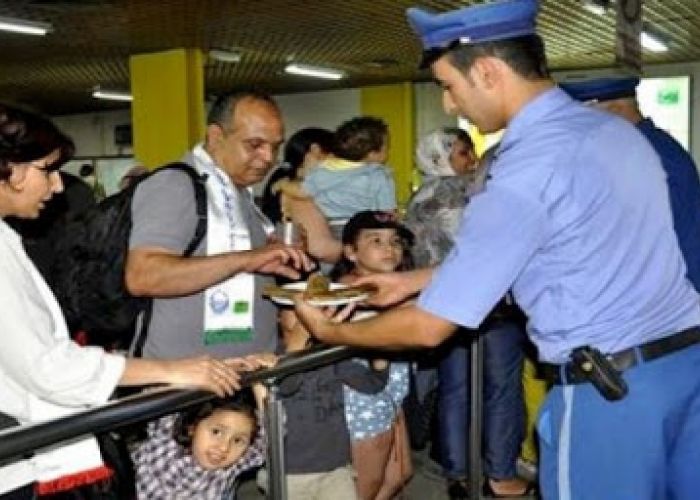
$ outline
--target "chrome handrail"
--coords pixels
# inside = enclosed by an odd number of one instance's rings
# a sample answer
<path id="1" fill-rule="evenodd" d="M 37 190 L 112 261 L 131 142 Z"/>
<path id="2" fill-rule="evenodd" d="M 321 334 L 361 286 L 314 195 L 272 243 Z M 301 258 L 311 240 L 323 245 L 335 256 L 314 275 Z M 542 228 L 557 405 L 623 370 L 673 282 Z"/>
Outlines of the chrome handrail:
<path id="1" fill-rule="evenodd" d="M 212 393 L 200 390 L 163 387 L 110 402 L 105 405 L 52 420 L 8 429 L 0 432 L 0 465 L 26 456 L 39 449 L 85 435 L 106 432 L 142 421 L 149 420 L 210 401 L 217 397 Z M 241 379 L 241 385 L 245 386 L 255 382 L 267 382 L 279 380 L 295 373 L 306 371 L 360 354 L 359 350 L 343 346 L 328 347 L 319 345 L 306 350 L 283 356 L 275 367 L 244 374 Z"/>

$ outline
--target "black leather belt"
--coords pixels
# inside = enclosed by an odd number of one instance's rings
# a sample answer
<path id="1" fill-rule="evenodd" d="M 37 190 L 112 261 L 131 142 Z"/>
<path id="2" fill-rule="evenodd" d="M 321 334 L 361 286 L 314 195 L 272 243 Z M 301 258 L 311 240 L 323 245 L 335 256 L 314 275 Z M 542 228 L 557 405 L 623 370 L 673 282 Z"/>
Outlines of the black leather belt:
<path id="1" fill-rule="evenodd" d="M 605 356 L 619 372 L 626 370 L 635 366 L 640 362 L 648 362 L 683 349 L 689 346 L 700 342 L 700 327 L 696 326 L 660 339 L 655 340 Z M 563 365 L 543 363 L 540 364 L 541 373 L 547 381 L 556 385 L 585 383 L 589 381 L 570 361 Z"/>

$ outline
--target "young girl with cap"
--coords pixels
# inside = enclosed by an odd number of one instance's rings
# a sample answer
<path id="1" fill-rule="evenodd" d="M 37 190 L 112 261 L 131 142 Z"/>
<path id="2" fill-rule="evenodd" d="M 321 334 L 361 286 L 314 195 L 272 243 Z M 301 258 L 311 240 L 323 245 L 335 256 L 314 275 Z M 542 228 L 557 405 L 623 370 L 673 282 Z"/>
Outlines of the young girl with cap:
<path id="1" fill-rule="evenodd" d="M 413 474 L 407 431 L 404 417 L 400 409 L 409 387 L 409 365 L 405 362 L 392 362 L 388 365 L 389 380 L 385 388 L 380 393 L 371 395 L 361 394 L 349 387 L 345 388 L 345 411 L 352 442 L 353 464 L 357 474 L 357 489 L 360 498 L 364 500 L 392 499 Z M 351 281 L 353 278 L 374 273 L 383 273 L 410 268 L 410 257 L 409 248 L 413 242 L 413 234 L 396 221 L 394 213 L 377 211 L 362 211 L 354 215 L 343 228 L 343 257 L 330 274 L 334 281 Z M 376 359 L 370 362 L 374 369 L 387 369 L 387 361 Z M 372 316 L 374 312 L 366 310 L 356 312 L 352 319 L 360 319 Z M 368 363 L 357 358 L 356 363 Z"/>

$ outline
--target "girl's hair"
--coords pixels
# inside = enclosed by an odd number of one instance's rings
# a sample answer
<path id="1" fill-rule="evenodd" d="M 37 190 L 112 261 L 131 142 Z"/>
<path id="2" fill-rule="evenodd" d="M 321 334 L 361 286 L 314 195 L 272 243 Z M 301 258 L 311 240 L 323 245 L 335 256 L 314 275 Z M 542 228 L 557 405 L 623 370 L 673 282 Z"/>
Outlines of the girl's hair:
<path id="1" fill-rule="evenodd" d="M 46 157 L 54 151 L 59 150 L 59 159 L 52 164 L 52 169 L 56 169 L 70 159 L 74 152 L 74 145 L 71 139 L 65 135 L 49 120 L 41 116 L 4 105 L 0 105 L 0 180 L 7 180 L 11 174 L 10 163 L 26 163 Z"/>
<path id="2" fill-rule="evenodd" d="M 244 388 L 239 391 L 229 398 L 218 398 L 199 407 L 181 413 L 176 420 L 173 429 L 173 437 L 177 443 L 186 448 L 190 448 L 192 443 L 192 430 L 200 422 L 210 416 L 216 411 L 231 411 L 243 414 L 251 419 L 255 424 L 256 420 L 255 412 L 256 404 L 251 388 Z M 254 437 L 257 431 L 254 425 Z"/>
<path id="3" fill-rule="evenodd" d="M 395 229 L 402 242 L 403 249 L 401 261 L 396 271 L 405 271 L 413 268 L 413 261 L 410 249 L 414 241 L 414 236 L 412 232 L 397 221 L 397 216 L 392 212 L 366 210 L 356 213 L 346 224 L 343 229 L 342 240 L 343 245 L 356 245 L 360 235 L 363 230 L 375 229 Z M 332 281 L 336 281 L 355 270 L 356 264 L 350 260 L 343 254 L 342 258 L 336 263 L 330 273 L 330 277 Z"/>
<path id="4" fill-rule="evenodd" d="M 297 177 L 298 172 L 304 161 L 305 157 L 312 145 L 316 144 L 325 153 L 330 153 L 333 141 L 333 133 L 326 129 L 311 127 L 299 130 L 288 139 L 284 148 L 283 157 L 283 164 L 272 173 L 265 187 L 262 197 L 261 208 L 263 212 L 272 222 L 280 221 L 282 216 L 280 207 L 279 194 L 273 194 L 271 190 L 273 184 L 280 180 L 285 178 L 293 180 Z"/>

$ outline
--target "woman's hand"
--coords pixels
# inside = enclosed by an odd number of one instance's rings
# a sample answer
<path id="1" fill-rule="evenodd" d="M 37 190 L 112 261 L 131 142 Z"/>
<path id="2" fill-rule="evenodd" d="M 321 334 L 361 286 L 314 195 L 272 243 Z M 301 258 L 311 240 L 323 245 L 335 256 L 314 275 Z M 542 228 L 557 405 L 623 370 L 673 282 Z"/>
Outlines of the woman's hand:
<path id="1" fill-rule="evenodd" d="M 291 220 L 306 230 L 306 250 L 311 256 L 324 262 L 333 263 L 337 262 L 342 256 L 342 243 L 333 237 L 325 217 L 312 200 L 293 199 L 283 196 L 281 210 L 285 218 Z"/>
<path id="2" fill-rule="evenodd" d="M 227 360 L 216 359 L 209 356 L 201 356 L 199 357 L 165 361 L 168 374 L 166 382 L 173 385 L 195 387 L 213 392 L 220 397 L 225 397 L 240 389 L 240 376 L 238 372 L 240 365 Z"/>
<path id="3" fill-rule="evenodd" d="M 278 356 L 273 353 L 256 353 L 240 358 L 230 358 L 225 361 L 233 366 L 239 365 L 241 366 L 240 370 L 249 371 L 253 371 L 264 368 L 270 368 L 275 366 L 278 361 Z"/>

